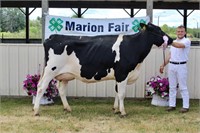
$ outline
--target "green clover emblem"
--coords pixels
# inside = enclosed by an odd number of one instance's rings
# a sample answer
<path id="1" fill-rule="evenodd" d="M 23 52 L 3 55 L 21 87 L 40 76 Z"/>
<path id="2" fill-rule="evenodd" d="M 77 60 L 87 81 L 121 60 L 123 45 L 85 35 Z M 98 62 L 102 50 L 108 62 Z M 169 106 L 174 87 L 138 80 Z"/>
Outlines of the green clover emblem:
<path id="1" fill-rule="evenodd" d="M 63 28 L 62 24 L 63 22 L 64 21 L 59 18 L 57 20 L 54 18 L 52 18 L 49 22 L 50 24 L 49 29 L 52 31 L 56 30 L 54 31 L 59 31 Z"/>
<path id="2" fill-rule="evenodd" d="M 146 21 L 142 19 L 140 21 L 137 19 L 136 19 L 131 23 L 133 24 L 132 29 L 134 32 L 138 32 L 140 27 L 140 25 L 138 24 L 142 23 L 146 24 Z"/>

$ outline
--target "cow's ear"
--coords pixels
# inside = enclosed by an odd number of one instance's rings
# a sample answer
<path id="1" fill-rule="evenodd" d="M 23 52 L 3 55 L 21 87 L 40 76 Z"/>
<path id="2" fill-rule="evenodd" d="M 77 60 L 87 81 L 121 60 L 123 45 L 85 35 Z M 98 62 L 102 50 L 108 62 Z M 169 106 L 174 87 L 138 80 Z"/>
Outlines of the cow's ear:
<path id="1" fill-rule="evenodd" d="M 142 30 L 146 30 L 147 26 L 146 24 L 142 23 L 140 23 L 140 26 Z"/>

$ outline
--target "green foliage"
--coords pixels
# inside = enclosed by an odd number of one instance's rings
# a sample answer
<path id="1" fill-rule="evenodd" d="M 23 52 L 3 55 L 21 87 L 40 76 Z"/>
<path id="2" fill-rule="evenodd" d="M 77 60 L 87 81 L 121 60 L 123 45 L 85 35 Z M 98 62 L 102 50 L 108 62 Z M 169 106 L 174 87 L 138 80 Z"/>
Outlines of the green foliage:
<path id="1" fill-rule="evenodd" d="M 39 17 L 35 20 L 30 20 L 29 23 L 29 27 L 30 25 L 29 29 L 30 35 L 29 33 L 30 37 L 31 38 L 36 38 L 34 39 L 42 38 L 42 29 L 41 18 Z M 0 32 L 0 36 L 2 37 L 3 35 L 3 38 L 25 38 L 25 28 L 22 28 L 24 29 L 18 31 L 12 32 L 9 31 L 5 32 Z"/>
<path id="2" fill-rule="evenodd" d="M 9 32 L 0 32 L 1 38 L 25 38 L 25 30 L 21 30 L 18 32 L 11 32 L 13 33 Z"/>
<path id="3" fill-rule="evenodd" d="M 198 29 L 194 28 L 195 29 L 189 28 L 187 28 L 187 37 L 189 38 L 193 41 L 198 41 L 199 40 L 200 42 L 200 31 Z M 166 24 L 165 23 L 162 27 L 161 25 L 161 29 L 171 37 L 174 39 L 176 38 L 176 27 L 170 27 Z"/>
<path id="4" fill-rule="evenodd" d="M 25 15 L 21 12 L 25 10 L 21 9 L 22 11 L 21 11 L 17 8 L 1 8 L 0 11 L 0 36 L 4 38 L 25 38 Z M 30 38 L 41 38 L 42 36 L 42 29 L 41 18 L 39 17 L 35 20 L 30 20 L 29 22 L 29 26 Z"/>
<path id="5" fill-rule="evenodd" d="M 30 25 L 29 23 L 30 29 L 29 27 L 30 34 L 30 38 L 42 38 L 42 25 L 41 21 L 42 21 L 40 17 L 39 17 L 35 20 L 30 20 Z"/>
<path id="6" fill-rule="evenodd" d="M 0 27 L 1 27 L 0 31 L 3 32 L 9 32 L 13 33 L 14 32 L 18 32 L 23 29 L 25 28 L 25 17 L 24 15 L 19 9 L 15 8 L 1 8 L 0 11 L 0 21 L 1 19 Z"/>
<path id="7" fill-rule="evenodd" d="M 176 28 L 174 27 L 170 27 L 166 24 L 165 23 L 162 27 L 161 25 L 161 29 L 171 37 L 174 38 L 176 38 Z"/>

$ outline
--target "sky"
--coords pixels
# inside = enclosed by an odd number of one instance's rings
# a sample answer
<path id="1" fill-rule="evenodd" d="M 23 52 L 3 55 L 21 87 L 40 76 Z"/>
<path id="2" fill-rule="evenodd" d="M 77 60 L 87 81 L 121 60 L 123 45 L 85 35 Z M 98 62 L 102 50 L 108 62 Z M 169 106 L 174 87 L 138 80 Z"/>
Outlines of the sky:
<path id="1" fill-rule="evenodd" d="M 175 27 L 183 24 L 183 18 L 180 13 L 176 10 L 158 10 L 154 9 L 153 12 L 153 24 L 161 26 L 165 24 L 166 24 L 171 27 Z M 107 18 L 129 18 L 129 15 L 123 10 L 125 9 L 88 9 L 83 15 L 84 18 L 96 18 L 100 19 Z M 194 10 L 188 17 L 188 24 L 187 24 L 189 28 L 200 28 L 200 10 Z M 49 15 L 63 16 L 68 17 L 70 17 L 75 14 L 74 13 L 71 9 L 67 8 L 68 9 L 50 8 L 49 11 Z M 37 8 L 30 16 L 30 19 L 36 19 L 38 15 L 39 16 L 41 17 L 41 8 Z M 134 16 L 137 17 L 141 17 L 146 16 L 146 9 L 142 9 Z M 134 13 L 135 13 L 140 9 L 134 9 Z M 188 10 L 188 15 L 191 11 L 193 10 Z M 85 9 L 82 9 L 82 11 L 83 13 Z M 181 10 L 179 11 L 183 13 L 183 10 Z M 127 9 L 128 12 L 131 12 L 129 11 L 131 10 Z M 74 9 L 75 11 L 78 9 Z"/>

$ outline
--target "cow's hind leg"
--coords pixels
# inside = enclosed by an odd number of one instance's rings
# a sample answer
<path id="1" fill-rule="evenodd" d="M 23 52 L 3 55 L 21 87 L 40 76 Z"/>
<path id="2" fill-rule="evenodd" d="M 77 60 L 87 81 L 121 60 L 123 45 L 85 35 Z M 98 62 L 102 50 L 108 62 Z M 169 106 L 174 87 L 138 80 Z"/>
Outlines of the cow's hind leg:
<path id="1" fill-rule="evenodd" d="M 68 82 L 69 81 L 61 81 L 58 89 L 59 91 L 60 96 L 64 107 L 65 112 L 66 111 L 71 112 L 71 108 L 68 103 L 66 96 L 66 90 L 65 90 L 67 86 Z"/>
<path id="2" fill-rule="evenodd" d="M 126 89 L 127 81 L 127 79 L 117 84 L 118 86 L 118 91 L 119 105 L 119 109 L 121 113 L 122 118 L 124 116 L 126 116 L 126 114 L 124 106 L 124 101 Z"/>
<path id="3" fill-rule="evenodd" d="M 115 114 L 116 114 L 120 113 L 119 108 L 119 102 L 118 91 L 118 87 L 116 83 L 115 89 L 116 93 L 115 98 L 114 105 L 113 109 Z"/>
<path id="4" fill-rule="evenodd" d="M 53 75 L 47 75 L 47 73 L 44 73 L 43 77 L 41 79 L 38 84 L 37 89 L 37 93 L 35 102 L 34 107 L 34 114 L 35 116 L 39 115 L 39 110 L 40 102 L 41 98 L 46 90 L 50 81 L 54 78 Z"/>
<path id="5" fill-rule="evenodd" d="M 115 102 L 114 100 L 114 105 L 113 109 L 115 114 L 116 114 L 120 113 L 119 108 L 119 102 L 118 93 L 116 91 Z"/>

